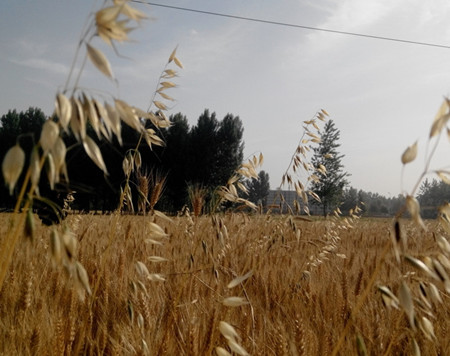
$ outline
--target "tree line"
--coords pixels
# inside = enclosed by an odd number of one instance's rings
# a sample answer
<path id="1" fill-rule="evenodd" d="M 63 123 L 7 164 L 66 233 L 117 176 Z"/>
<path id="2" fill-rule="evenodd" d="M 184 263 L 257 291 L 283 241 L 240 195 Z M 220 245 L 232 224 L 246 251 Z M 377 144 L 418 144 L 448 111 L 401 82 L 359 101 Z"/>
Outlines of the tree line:
<path id="1" fill-rule="evenodd" d="M 163 146 L 154 145 L 151 150 L 145 142 L 140 142 L 139 133 L 126 125 L 122 125 L 122 143 L 96 140 L 102 152 L 108 171 L 107 176 L 87 157 L 84 150 L 72 135 L 65 134 L 63 138 L 68 149 L 67 162 L 69 181 L 62 180 L 53 191 L 50 187 L 44 169 L 41 176 L 39 189 L 43 198 L 35 200 L 36 208 L 52 210 L 47 201 L 53 201 L 61 205 L 68 192 L 74 192 L 75 200 L 72 205 L 73 209 L 86 211 L 95 210 L 110 211 L 116 209 L 119 204 L 120 192 L 124 189 L 125 175 L 122 163 L 125 157 L 137 147 L 140 153 L 142 167 L 131 177 L 132 205 L 137 211 L 142 193 L 142 177 L 146 178 L 146 196 L 159 182 L 161 190 L 154 208 L 174 213 L 191 204 L 196 194 L 202 194 L 204 212 L 214 208 L 217 188 L 225 184 L 242 162 L 244 145 L 243 136 L 243 124 L 239 117 L 229 114 L 220 120 L 206 108 L 198 118 L 196 124 L 191 126 L 186 116 L 180 113 L 173 115 L 169 118 L 171 125 L 158 131 Z M 313 182 L 312 189 L 321 199 L 320 205 L 324 216 L 338 207 L 345 215 L 358 204 L 366 216 L 393 216 L 404 203 L 404 196 L 386 197 L 377 193 L 367 192 L 349 186 L 347 179 L 350 175 L 345 171 L 341 161 L 343 157 L 338 151 L 340 133 L 331 119 L 324 127 L 321 141 L 313 151 L 312 163 L 316 168 L 325 167 L 323 174 L 318 171 L 321 180 Z M 0 118 L 0 159 L 18 141 L 27 153 L 39 139 L 41 129 L 46 119 L 45 114 L 39 108 L 30 108 L 24 112 L 11 110 Z M 424 180 L 417 197 L 421 205 L 423 218 L 432 218 L 437 216 L 437 207 L 450 200 L 450 186 L 439 180 Z M 243 182 L 248 191 L 246 198 L 258 205 L 265 206 L 270 188 L 269 175 L 264 171 L 260 171 L 258 179 L 250 179 Z M 0 174 L 0 209 L 13 209 L 15 197 L 10 195 Z M 93 129 L 88 126 L 87 130 L 90 136 L 96 138 Z"/>
<path id="2" fill-rule="evenodd" d="M 421 213 L 422 217 L 427 218 L 436 218 L 438 214 L 438 207 L 446 203 L 450 202 L 450 185 L 441 180 L 433 179 L 425 179 L 421 185 L 419 189 L 418 197 L 417 198 L 420 204 L 421 208 Z"/>
<path id="3" fill-rule="evenodd" d="M 70 191 L 74 192 L 73 210 L 113 210 L 117 208 L 121 191 L 124 187 L 125 175 L 122 162 L 128 153 L 138 147 L 142 164 L 138 173 L 132 176 L 130 187 L 133 193 L 133 206 L 137 209 L 140 185 L 139 177 L 146 177 L 149 185 L 160 179 L 164 182 L 163 191 L 158 202 L 158 208 L 168 212 L 176 212 L 189 203 L 189 189 L 200 189 L 207 201 L 213 199 L 215 189 L 219 186 L 226 184 L 227 180 L 242 162 L 244 145 L 243 138 L 243 125 L 240 117 L 229 114 L 220 120 L 206 108 L 193 126 L 189 125 L 187 117 L 180 113 L 170 117 L 171 126 L 157 130 L 157 134 L 161 138 L 162 146 L 154 145 L 151 150 L 146 142 L 141 142 L 138 133 L 126 125 L 122 125 L 122 144 L 116 141 L 97 140 L 92 128 L 88 124 L 87 131 L 100 147 L 108 172 L 107 176 L 87 157 L 84 150 L 72 135 L 65 134 L 63 139 L 68 149 L 67 156 L 68 181 L 62 180 L 52 191 L 43 171 L 39 188 L 42 196 L 62 204 L 62 199 Z M 39 108 L 30 108 L 24 112 L 11 110 L 0 118 L 0 157 L 4 157 L 8 149 L 18 141 L 27 153 L 39 139 L 42 126 L 47 118 Z M 9 195 L 1 175 L 0 180 L 0 208 L 11 209 L 14 205 L 15 199 Z M 46 205 L 44 197 L 38 204 Z"/>
<path id="4" fill-rule="evenodd" d="M 402 206 L 404 204 L 405 200 L 404 196 L 400 194 L 394 197 L 387 197 L 378 193 L 363 191 L 365 190 L 359 190 L 353 187 L 348 187 L 343 191 L 342 202 L 340 209 L 345 215 L 350 209 L 353 209 L 357 204 L 361 209 L 364 216 L 376 216 L 381 217 L 394 216 Z"/>

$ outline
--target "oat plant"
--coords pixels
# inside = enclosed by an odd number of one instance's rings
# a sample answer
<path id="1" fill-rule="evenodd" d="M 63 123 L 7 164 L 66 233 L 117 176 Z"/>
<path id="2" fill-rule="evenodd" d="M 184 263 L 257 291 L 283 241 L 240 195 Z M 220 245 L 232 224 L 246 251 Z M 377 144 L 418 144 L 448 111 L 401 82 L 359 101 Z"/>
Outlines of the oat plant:
<path id="1" fill-rule="evenodd" d="M 323 109 L 315 113 L 314 117 L 303 122 L 303 131 L 298 144 L 292 156 L 288 166 L 282 177 L 280 187 L 286 186 L 290 189 L 294 189 L 303 203 L 302 206 L 296 206 L 297 213 L 302 213 L 310 214 L 309 205 L 309 198 L 320 202 L 320 198 L 313 191 L 309 189 L 309 183 L 319 181 L 320 177 L 319 173 L 326 175 L 326 168 L 322 165 L 316 168 L 311 162 L 311 152 L 314 145 L 321 142 L 319 122 L 326 122 L 329 115 L 327 111 Z M 284 198 L 281 194 L 280 201 L 283 203 Z M 330 157 L 323 157 L 326 159 Z"/>
<path id="2" fill-rule="evenodd" d="M 71 134 L 84 149 L 88 157 L 107 175 L 108 171 L 96 140 L 112 141 L 114 137 L 121 144 L 121 125 L 124 123 L 137 131 L 150 147 L 154 144 L 161 144 L 161 140 L 153 128 L 149 128 L 149 121 L 155 127 L 166 127 L 169 122 L 163 112 L 167 107 L 162 101 L 153 99 L 152 104 L 159 110 L 155 113 L 140 109 L 111 94 L 84 88 L 80 84 L 83 71 L 86 65 L 91 64 L 102 74 L 109 78 L 114 86 L 118 87 L 118 81 L 114 74 L 108 58 L 100 48 L 102 42 L 118 53 L 117 44 L 130 40 L 128 34 L 133 28 L 147 18 L 145 14 L 132 6 L 130 1 L 122 0 L 104 1 L 100 9 L 90 16 L 82 32 L 68 77 L 64 85 L 55 95 L 55 113 L 43 125 L 40 139 L 31 152 L 24 152 L 19 142 L 8 151 L 2 163 L 2 173 L 12 195 L 23 170 L 24 178 L 18 194 L 13 216 L 10 221 L 6 235 L 0 246 L 0 289 L 3 284 L 15 247 L 25 225 L 34 200 L 39 198 L 38 186 L 41 173 L 45 166 L 51 189 L 62 179 L 69 180 L 65 158 L 67 149 L 62 138 L 62 134 Z M 165 99 L 171 99 L 164 91 L 175 86 L 169 79 L 177 75 L 174 70 L 166 68 L 161 77 L 168 79 L 160 82 L 156 93 Z M 181 67 L 181 63 L 176 56 L 175 50 L 167 61 Z M 88 136 L 87 125 L 91 125 L 97 138 Z M 24 167 L 26 154 L 30 156 L 30 163 L 28 167 Z M 78 275 L 79 279 L 85 279 L 83 273 Z M 133 158 L 136 163 L 137 149 Z"/>
<path id="3" fill-rule="evenodd" d="M 379 261 L 356 305 L 353 309 L 346 325 L 333 349 L 332 355 L 337 355 L 354 321 L 372 290 L 383 264 L 388 263 L 389 253 L 393 245 L 394 270 L 398 276 L 399 284 L 397 292 L 387 285 L 378 285 L 377 288 L 384 304 L 387 309 L 400 309 L 403 313 L 402 319 L 397 320 L 397 328 L 405 319 L 408 325 L 407 336 L 410 343 L 408 353 L 416 356 L 421 355 L 421 347 L 419 343 L 421 336 L 433 343 L 438 355 L 442 353 L 441 345 L 435 335 L 435 327 L 433 322 L 444 300 L 450 293 L 450 204 L 446 203 L 439 208 L 438 226 L 424 222 L 420 214 L 420 205 L 415 196 L 420 185 L 427 176 L 436 176 L 446 184 L 450 184 L 450 171 L 448 167 L 432 168 L 432 160 L 443 135 L 450 139 L 450 128 L 448 124 L 450 116 L 450 100 L 445 98 L 431 126 L 426 148 L 424 168 L 410 192 L 405 192 L 405 203 L 396 214 L 390 234 L 392 239 L 387 239 Z M 404 224 L 401 219 L 407 212 L 420 232 L 423 239 L 432 239 L 438 252 L 430 255 L 423 251 L 415 251 L 411 248 L 414 244 L 410 239 L 411 232 L 404 228 Z M 417 158 L 419 145 L 417 141 L 403 152 L 401 159 L 403 176 L 406 165 Z M 391 354 L 394 340 L 393 338 L 386 348 L 385 355 Z M 414 269 L 410 270 L 411 265 Z"/>

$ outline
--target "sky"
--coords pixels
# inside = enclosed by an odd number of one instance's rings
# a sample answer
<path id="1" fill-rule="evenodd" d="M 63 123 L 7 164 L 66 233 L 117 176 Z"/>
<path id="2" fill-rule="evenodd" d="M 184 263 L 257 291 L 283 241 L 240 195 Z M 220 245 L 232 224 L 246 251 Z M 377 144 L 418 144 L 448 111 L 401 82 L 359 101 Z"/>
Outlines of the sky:
<path id="1" fill-rule="evenodd" d="M 149 5 L 135 4 L 150 17 L 129 34 L 132 42 L 117 45 L 120 57 L 110 48 L 94 37 L 92 44 L 103 51 L 110 61 L 118 87 L 87 62 L 80 79 L 80 86 L 107 92 L 137 107 L 147 109 L 167 60 L 174 48 L 184 67 L 175 80 L 178 87 L 167 93 L 176 98 L 168 114 L 183 113 L 193 126 L 206 108 L 220 119 L 229 113 L 240 117 L 244 126 L 245 158 L 262 151 L 265 159 L 262 169 L 269 173 L 272 190 L 278 186 L 303 133 L 303 121 L 311 119 L 319 109 L 325 109 L 340 131 L 339 149 L 351 185 L 356 188 L 391 196 L 411 191 L 425 166 L 429 129 L 443 99 L 450 94 L 450 49 L 346 35 L 216 16 Z M 87 19 L 103 3 L 99 1 L 39 0 L 1 0 L 0 8 L 0 116 L 11 110 L 24 111 L 31 107 L 39 107 L 49 116 L 53 112 L 55 95 L 63 86 L 68 76 L 82 29 Z M 238 0 L 216 1 L 168 0 L 160 4 L 283 23 L 450 46 L 450 3 L 445 0 L 282 0 Z M 443 137 L 431 163 L 433 169 L 448 168 L 448 140 Z M 420 144 L 417 161 L 406 166 L 403 174 L 400 158 L 404 150 L 416 141 Z M 74 68 L 81 68 L 78 60 Z"/>

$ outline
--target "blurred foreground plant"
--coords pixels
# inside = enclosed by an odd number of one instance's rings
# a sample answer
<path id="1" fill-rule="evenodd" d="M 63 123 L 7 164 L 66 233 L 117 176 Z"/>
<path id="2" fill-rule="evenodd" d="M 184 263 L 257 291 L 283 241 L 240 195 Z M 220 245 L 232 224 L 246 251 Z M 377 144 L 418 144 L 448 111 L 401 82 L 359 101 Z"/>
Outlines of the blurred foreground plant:
<path id="1" fill-rule="evenodd" d="M 19 190 L 14 211 L 6 234 L 0 242 L 0 290 L 3 284 L 17 242 L 24 228 L 29 232 L 31 219 L 26 219 L 31 213 L 34 199 L 38 199 L 45 202 L 45 197 L 40 197 L 38 186 L 42 171 L 45 167 L 47 177 L 51 188 L 62 179 L 68 183 L 66 159 L 67 149 L 61 135 L 68 134 L 73 135 L 85 151 L 87 155 L 104 174 L 109 175 L 99 147 L 96 141 L 103 140 L 111 141 L 115 138 L 122 145 L 121 128 L 123 122 L 141 134 L 139 142 L 145 140 L 150 148 L 154 145 L 162 145 L 163 141 L 157 135 L 155 129 L 171 125 L 164 113 L 167 108 L 164 100 L 174 100 L 166 94 L 166 90 L 177 86 L 170 80 L 177 75 L 175 70 L 168 68 L 169 63 L 175 63 L 179 67 L 183 67 L 174 49 L 162 74 L 151 105 L 156 107 L 156 112 L 142 110 L 110 94 L 84 88 L 79 85 L 82 73 L 88 60 L 118 87 L 118 82 L 113 73 L 109 60 L 94 42 L 103 42 L 117 53 L 116 44 L 130 40 L 128 33 L 148 17 L 144 13 L 130 5 L 131 1 L 125 0 L 104 1 L 102 6 L 88 21 L 83 29 L 72 64 L 71 69 L 63 88 L 56 94 L 54 115 L 44 123 L 39 141 L 30 152 L 24 152 L 19 141 L 6 154 L 2 163 L 2 173 L 12 195 L 24 170 L 24 179 Z M 137 147 L 124 168 L 128 182 L 131 174 L 138 165 L 140 156 Z M 54 232 L 52 239 L 56 252 L 61 243 L 67 248 L 64 239 Z M 76 273 L 82 285 L 90 292 L 83 273 Z M 97 137 L 89 137 L 87 130 L 89 124 Z M 26 154 L 30 156 L 29 167 L 24 167 Z M 126 192 L 124 188 L 121 199 L 121 206 Z M 76 261 L 79 270 L 83 267 Z"/>
<path id="2" fill-rule="evenodd" d="M 393 245 L 395 261 L 392 265 L 398 275 L 399 287 L 396 293 L 387 286 L 378 285 L 377 289 L 380 293 L 383 303 L 387 309 L 393 308 L 402 310 L 408 324 L 407 336 L 411 343 L 410 353 L 416 356 L 421 355 L 420 347 L 418 342 L 420 333 L 427 339 L 435 343 L 439 354 L 443 353 L 435 336 L 433 321 L 436 313 L 442 312 L 438 309 L 443 303 L 443 299 L 448 297 L 450 293 L 450 244 L 448 240 L 450 235 L 450 204 L 446 203 L 439 208 L 438 221 L 438 227 L 430 231 L 431 224 L 426 224 L 420 216 L 420 205 L 415 196 L 420 185 L 427 176 L 435 175 L 446 184 L 450 184 L 450 171 L 446 168 L 431 168 L 431 162 L 440 142 L 441 136 L 446 136 L 450 141 L 450 128 L 448 124 L 450 117 L 450 100 L 445 98 L 431 126 L 427 146 L 424 169 L 410 192 L 405 193 L 405 203 L 399 210 L 394 219 L 393 230 L 390 234 Z M 374 285 L 381 267 L 386 261 L 392 242 L 388 240 L 385 245 L 379 262 L 371 276 L 369 282 L 352 311 L 348 321 L 333 350 L 332 355 L 337 355 L 356 316 L 360 311 Z M 411 233 L 403 229 L 401 219 L 407 211 L 417 227 L 421 231 L 424 239 L 432 237 L 439 253 L 428 256 L 424 251 L 415 252 L 409 251 L 408 235 Z M 416 141 L 403 152 L 401 159 L 403 165 L 402 176 L 406 165 L 417 158 L 419 143 Z M 390 354 L 394 339 L 386 347 L 385 355 Z M 362 336 L 358 335 L 357 342 L 364 343 Z M 414 267 L 415 271 L 408 271 L 410 264 Z"/>

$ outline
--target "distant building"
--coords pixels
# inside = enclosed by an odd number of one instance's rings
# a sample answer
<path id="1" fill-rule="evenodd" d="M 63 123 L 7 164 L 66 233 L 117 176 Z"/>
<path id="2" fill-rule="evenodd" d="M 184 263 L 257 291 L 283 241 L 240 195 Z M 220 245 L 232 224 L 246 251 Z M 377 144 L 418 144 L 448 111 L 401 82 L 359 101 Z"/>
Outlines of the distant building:
<path id="1" fill-rule="evenodd" d="M 302 199 L 298 196 L 296 191 L 288 190 L 284 190 L 278 189 L 276 190 L 270 190 L 266 200 L 267 203 L 265 207 L 266 210 L 270 210 L 275 213 L 280 213 L 284 214 L 290 212 L 297 213 L 297 209 L 300 208 L 302 215 L 304 212 L 303 208 L 304 206 Z M 320 206 L 313 204 L 307 204 L 311 215 L 321 214 Z"/>

